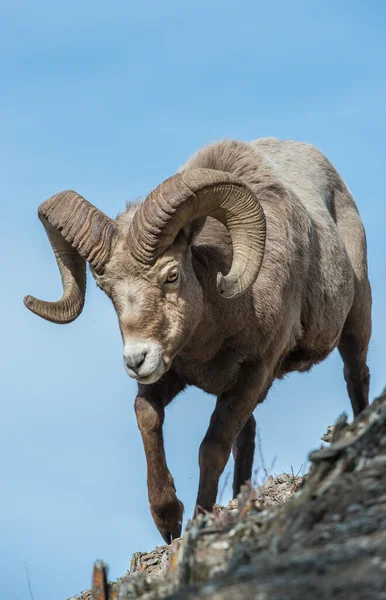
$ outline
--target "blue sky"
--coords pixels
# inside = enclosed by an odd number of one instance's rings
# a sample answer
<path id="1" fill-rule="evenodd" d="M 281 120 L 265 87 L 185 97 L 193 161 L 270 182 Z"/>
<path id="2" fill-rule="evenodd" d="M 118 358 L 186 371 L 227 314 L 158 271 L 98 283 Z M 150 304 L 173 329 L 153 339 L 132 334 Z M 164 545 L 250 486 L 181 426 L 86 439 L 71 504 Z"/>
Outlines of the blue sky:
<path id="1" fill-rule="evenodd" d="M 124 208 L 126 201 L 143 196 L 177 169 L 201 145 L 226 136 L 244 140 L 270 136 L 308 141 L 319 147 L 337 167 L 355 196 L 367 230 L 370 274 L 374 296 L 373 331 L 369 359 L 372 376 L 372 398 L 386 385 L 384 362 L 386 343 L 385 221 L 386 107 L 386 6 L 384 2 L 275 0 L 271 2 L 200 0 L 187 4 L 172 0 L 140 2 L 72 0 L 62 3 L 4 0 L 0 7 L 0 106 L 2 291 L 0 312 L 2 343 L 0 469 L 2 484 L 0 499 L 0 588 L 6 600 L 25 600 L 29 595 L 23 563 L 28 565 L 35 600 L 62 600 L 89 586 L 93 559 L 104 558 L 110 565 L 111 578 L 125 573 L 133 551 L 151 549 L 162 541 L 153 524 L 147 506 L 145 460 L 133 409 L 135 385 L 124 373 L 121 356 L 121 340 L 113 307 L 90 279 L 84 313 L 69 326 L 54 326 L 26 311 L 21 300 L 26 293 L 47 299 L 58 299 L 61 289 L 55 261 L 35 210 L 40 202 L 62 189 L 74 188 L 112 217 Z M 256 410 L 267 466 L 276 458 L 275 471 L 299 469 L 327 427 L 343 409 L 351 415 L 339 355 L 335 353 L 308 375 L 294 375 L 274 385 L 265 403 Z M 167 459 L 188 518 L 192 512 L 198 481 L 197 454 L 215 399 L 193 388 L 168 407 L 165 428 Z M 231 493 L 227 485 L 223 500 Z"/>

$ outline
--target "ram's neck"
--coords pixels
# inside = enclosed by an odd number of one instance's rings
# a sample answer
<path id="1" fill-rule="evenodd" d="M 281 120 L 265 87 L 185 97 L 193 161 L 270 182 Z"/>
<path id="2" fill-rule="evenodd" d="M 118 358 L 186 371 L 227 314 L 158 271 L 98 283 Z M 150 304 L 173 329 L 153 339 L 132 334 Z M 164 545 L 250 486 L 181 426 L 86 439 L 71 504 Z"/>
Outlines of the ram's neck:
<path id="1" fill-rule="evenodd" d="M 222 347 L 224 340 L 240 335 L 247 325 L 252 307 L 251 292 L 247 292 L 244 296 L 231 300 L 221 297 L 216 287 L 216 277 L 218 272 L 228 273 L 231 261 L 231 255 L 225 254 L 217 247 L 203 244 L 192 247 L 192 263 L 194 271 L 203 293 L 203 310 L 201 318 L 191 339 L 184 348 L 183 354 L 195 359 L 201 359 L 205 362 L 210 358 Z"/>

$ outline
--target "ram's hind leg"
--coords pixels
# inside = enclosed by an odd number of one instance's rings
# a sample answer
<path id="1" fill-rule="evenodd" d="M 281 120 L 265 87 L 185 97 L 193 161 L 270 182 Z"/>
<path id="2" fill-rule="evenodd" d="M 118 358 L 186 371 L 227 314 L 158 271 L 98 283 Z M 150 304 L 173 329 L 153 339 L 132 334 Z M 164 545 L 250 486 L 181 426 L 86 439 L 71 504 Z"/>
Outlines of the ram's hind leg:
<path id="1" fill-rule="evenodd" d="M 371 304 L 370 289 L 366 288 L 362 294 L 361 302 L 355 301 L 346 321 L 338 347 L 344 363 L 344 375 L 353 411 L 355 418 L 368 404 L 370 375 L 366 360 L 371 331 Z"/>
<path id="2" fill-rule="evenodd" d="M 251 480 L 255 446 L 256 424 L 255 417 L 251 415 L 240 432 L 238 434 L 232 447 L 232 451 L 235 463 L 234 466 L 233 493 L 233 497 L 236 498 L 242 485 L 246 482 Z"/>

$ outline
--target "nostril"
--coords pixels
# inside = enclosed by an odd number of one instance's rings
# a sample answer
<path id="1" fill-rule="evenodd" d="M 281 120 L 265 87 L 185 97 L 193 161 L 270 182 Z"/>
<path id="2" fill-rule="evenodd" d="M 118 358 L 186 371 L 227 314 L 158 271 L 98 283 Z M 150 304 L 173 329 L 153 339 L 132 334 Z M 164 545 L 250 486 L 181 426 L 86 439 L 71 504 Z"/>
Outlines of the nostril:
<path id="1" fill-rule="evenodd" d="M 138 360 L 137 364 L 135 368 L 138 369 L 142 366 L 145 361 L 146 355 L 147 354 L 145 350 L 142 354 L 142 357 L 139 357 Z"/>
<path id="2" fill-rule="evenodd" d="M 135 372 L 137 372 L 141 366 L 142 366 L 145 361 L 145 360 L 147 353 L 148 352 L 144 351 L 140 353 L 134 356 L 135 355 L 126 358 L 126 364 L 128 368 Z"/>

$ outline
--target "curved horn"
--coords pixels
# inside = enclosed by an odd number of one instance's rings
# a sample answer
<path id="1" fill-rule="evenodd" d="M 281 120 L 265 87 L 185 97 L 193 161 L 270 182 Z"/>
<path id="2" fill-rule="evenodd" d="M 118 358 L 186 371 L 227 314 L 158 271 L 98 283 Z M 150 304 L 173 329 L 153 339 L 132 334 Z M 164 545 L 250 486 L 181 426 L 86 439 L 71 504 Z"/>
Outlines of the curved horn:
<path id="1" fill-rule="evenodd" d="M 83 308 L 85 298 L 86 280 L 86 259 L 97 273 L 101 271 L 103 266 L 110 256 L 111 246 L 115 232 L 115 225 L 113 221 L 74 191 L 65 191 L 51 197 L 40 205 L 38 209 L 38 215 L 44 226 L 45 230 L 54 252 L 62 280 L 63 290 L 63 297 L 58 302 L 48 302 L 37 299 L 31 296 L 25 296 L 24 301 L 26 307 L 39 316 L 50 321 L 63 324 L 71 322 L 78 317 Z"/>
<path id="2" fill-rule="evenodd" d="M 217 279 L 217 289 L 223 296 L 230 298 L 243 294 L 255 280 L 260 269 L 265 249 L 266 227 L 264 212 L 256 196 L 246 184 L 229 173 L 201 168 L 178 173 L 165 181 L 151 192 L 135 215 L 130 230 L 130 243 L 132 252 L 135 258 L 144 263 L 151 263 L 171 245 L 184 225 L 188 222 L 208 216 L 218 219 L 228 228 L 231 237 L 233 250 L 233 261 L 229 273 L 225 276 L 219 272 Z"/>

